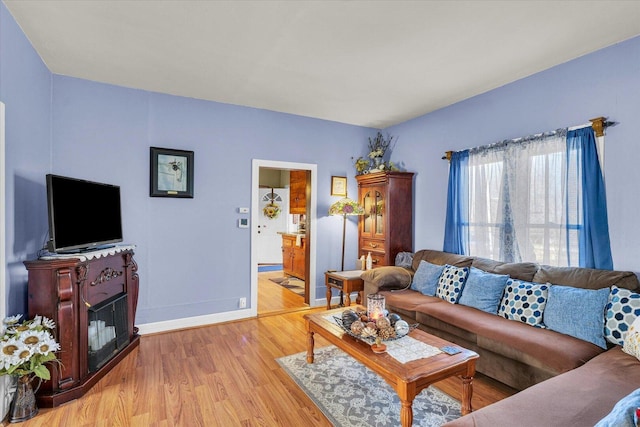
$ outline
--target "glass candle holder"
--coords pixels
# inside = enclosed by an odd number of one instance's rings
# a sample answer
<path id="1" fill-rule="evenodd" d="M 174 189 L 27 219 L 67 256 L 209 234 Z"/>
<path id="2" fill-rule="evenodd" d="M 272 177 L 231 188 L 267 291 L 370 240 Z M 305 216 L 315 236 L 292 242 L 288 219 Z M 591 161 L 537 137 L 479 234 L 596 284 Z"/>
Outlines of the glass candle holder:
<path id="1" fill-rule="evenodd" d="M 378 294 L 369 294 L 367 297 L 367 315 L 370 319 L 375 320 L 379 318 L 384 316 L 385 306 L 385 296 Z"/>

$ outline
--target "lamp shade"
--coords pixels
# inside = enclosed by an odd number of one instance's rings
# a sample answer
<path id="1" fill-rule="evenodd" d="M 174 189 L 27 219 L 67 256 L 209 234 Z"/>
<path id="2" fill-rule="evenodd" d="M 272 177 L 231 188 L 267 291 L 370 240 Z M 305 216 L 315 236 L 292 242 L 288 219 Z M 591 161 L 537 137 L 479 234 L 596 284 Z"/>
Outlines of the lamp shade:
<path id="1" fill-rule="evenodd" d="M 347 197 L 345 197 L 331 205 L 329 211 L 329 215 L 364 215 L 364 208 L 355 201 Z"/>

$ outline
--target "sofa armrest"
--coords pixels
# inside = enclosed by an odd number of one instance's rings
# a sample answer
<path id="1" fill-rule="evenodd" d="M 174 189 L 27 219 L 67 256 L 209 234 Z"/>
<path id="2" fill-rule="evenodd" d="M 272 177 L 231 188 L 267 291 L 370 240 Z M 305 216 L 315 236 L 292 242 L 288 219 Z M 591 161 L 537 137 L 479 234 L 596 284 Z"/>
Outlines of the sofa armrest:
<path id="1" fill-rule="evenodd" d="M 412 282 L 414 271 L 406 268 L 394 266 L 384 266 L 369 270 L 364 272 L 361 277 L 365 283 L 365 289 L 377 291 L 382 290 L 395 290 L 408 288 Z"/>

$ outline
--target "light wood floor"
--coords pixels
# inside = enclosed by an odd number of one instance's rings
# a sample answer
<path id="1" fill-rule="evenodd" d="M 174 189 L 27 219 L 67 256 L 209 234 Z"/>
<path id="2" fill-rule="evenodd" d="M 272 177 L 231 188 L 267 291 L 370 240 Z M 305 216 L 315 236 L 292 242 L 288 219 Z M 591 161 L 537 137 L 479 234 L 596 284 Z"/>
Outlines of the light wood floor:
<path id="1" fill-rule="evenodd" d="M 298 311 L 290 313 L 263 317 L 142 337 L 140 346 L 130 354 L 83 397 L 54 409 L 40 409 L 40 415 L 19 425 L 23 427 L 82 426 L 155 426 L 159 427 L 172 426 L 327 426 L 331 425 L 313 403 L 278 365 L 276 358 L 305 351 L 306 339 L 303 316 L 307 311 Z M 477 409 L 512 394 L 513 390 L 479 375 L 474 382 L 473 406 Z M 436 384 L 440 389 L 460 400 L 461 387 L 459 379 L 450 379 Z M 318 347 L 328 344 L 323 338 L 317 336 L 316 343 Z"/>
<path id="2" fill-rule="evenodd" d="M 304 301 L 303 297 L 269 280 L 271 278 L 284 277 L 283 271 L 273 271 L 258 273 L 258 316 L 269 315 L 291 311 L 309 309 L 309 306 Z"/>

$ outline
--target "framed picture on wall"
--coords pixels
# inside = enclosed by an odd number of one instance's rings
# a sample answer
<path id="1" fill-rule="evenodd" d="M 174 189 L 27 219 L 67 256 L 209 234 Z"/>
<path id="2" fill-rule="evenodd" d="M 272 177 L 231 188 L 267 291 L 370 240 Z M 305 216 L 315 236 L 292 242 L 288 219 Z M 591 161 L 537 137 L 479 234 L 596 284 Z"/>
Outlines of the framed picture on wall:
<path id="1" fill-rule="evenodd" d="M 331 178 L 331 196 L 338 196 L 347 197 L 347 177 L 333 176 Z"/>
<path id="2" fill-rule="evenodd" d="M 194 151 L 188 151 L 155 147 L 150 147 L 150 197 L 159 197 L 194 198 Z"/>

